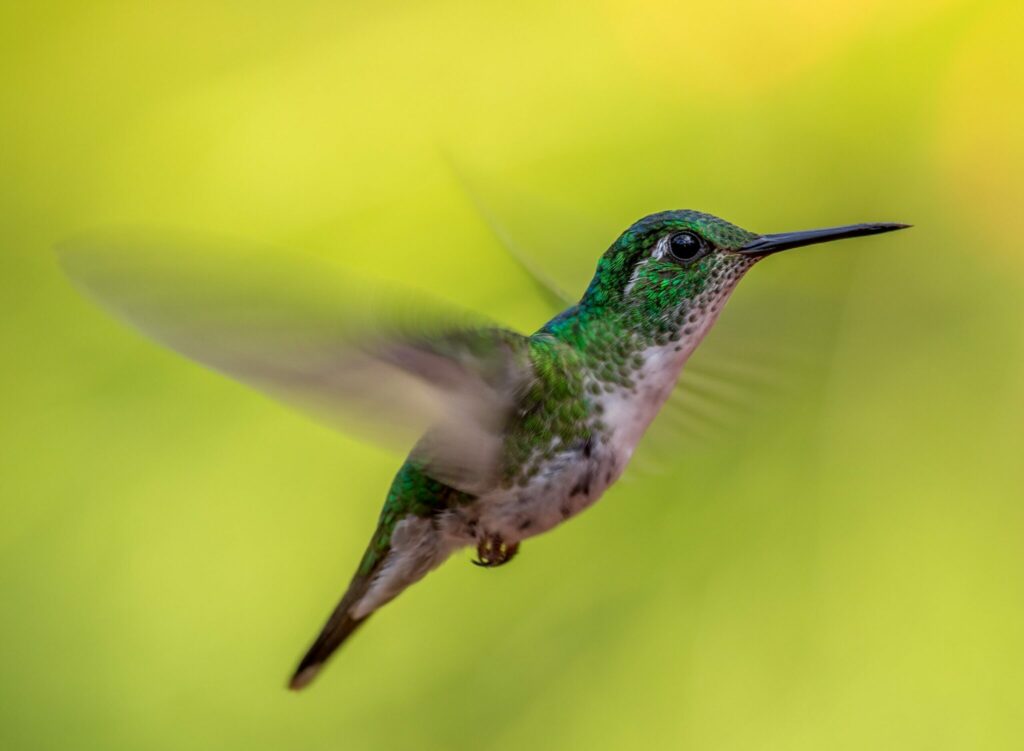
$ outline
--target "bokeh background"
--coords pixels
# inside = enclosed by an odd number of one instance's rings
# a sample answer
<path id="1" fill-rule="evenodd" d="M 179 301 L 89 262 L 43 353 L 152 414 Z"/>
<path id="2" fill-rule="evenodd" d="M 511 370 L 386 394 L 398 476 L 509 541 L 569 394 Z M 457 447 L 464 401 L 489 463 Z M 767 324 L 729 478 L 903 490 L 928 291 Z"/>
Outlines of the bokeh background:
<path id="1" fill-rule="evenodd" d="M 1024 416 L 1024 210 L 1024 6 L 1014 0 L 647 2 L 175 2 L 5 2 L 0 9 L 0 334 L 3 344 L 0 398 L 0 747 L 7 749 L 701 749 L 1012 749 L 1024 743 L 1024 468 L 1021 433 Z M 793 252 L 760 265 L 743 283 L 697 360 L 745 396 L 705 433 L 656 424 L 624 481 L 582 517 L 526 545 L 513 566 L 483 572 L 461 554 L 374 618 L 306 694 L 285 692 L 285 678 L 351 575 L 400 456 L 326 429 L 142 339 L 79 295 L 57 269 L 52 245 L 81 230 L 128 224 L 221 233 L 304 252 L 477 309 L 519 330 L 534 330 L 551 312 L 486 220 L 568 289 L 580 292 L 598 255 L 628 223 L 655 209 L 700 208 L 766 233 L 872 219 L 914 222 L 909 232 Z"/>

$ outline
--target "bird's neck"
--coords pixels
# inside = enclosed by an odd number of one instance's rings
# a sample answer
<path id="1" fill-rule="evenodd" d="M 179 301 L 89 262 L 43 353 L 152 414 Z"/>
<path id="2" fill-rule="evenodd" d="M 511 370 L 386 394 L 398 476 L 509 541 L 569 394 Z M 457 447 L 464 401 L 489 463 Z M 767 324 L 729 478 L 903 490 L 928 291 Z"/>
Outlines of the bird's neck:
<path id="1" fill-rule="evenodd" d="M 670 391 L 687 360 L 713 325 L 733 288 L 735 283 L 710 290 L 693 299 L 687 299 L 667 310 L 653 312 L 641 302 L 631 305 L 595 305 L 588 293 L 580 303 L 564 311 L 546 324 L 537 334 L 549 336 L 569 347 L 578 356 L 580 364 L 600 383 L 602 390 L 609 391 L 616 387 L 635 393 L 638 397 L 662 399 L 664 387 Z M 657 384 L 656 393 L 638 384 Z"/>
<path id="2" fill-rule="evenodd" d="M 637 381 L 667 369 L 671 370 L 673 382 L 686 359 L 696 346 L 705 329 L 694 325 L 677 326 L 672 320 L 648 321 L 633 315 L 628 311 L 595 311 L 582 303 L 568 309 L 550 321 L 537 334 L 551 337 L 569 347 L 579 359 L 579 364 L 607 389 L 616 386 L 631 388 Z"/>

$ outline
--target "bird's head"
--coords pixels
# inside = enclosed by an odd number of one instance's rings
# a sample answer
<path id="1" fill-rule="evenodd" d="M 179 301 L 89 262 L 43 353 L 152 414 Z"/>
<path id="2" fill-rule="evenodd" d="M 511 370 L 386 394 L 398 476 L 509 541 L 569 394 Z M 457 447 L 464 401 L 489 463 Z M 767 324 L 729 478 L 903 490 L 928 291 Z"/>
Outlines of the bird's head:
<path id="1" fill-rule="evenodd" d="M 901 224 L 862 224 L 815 230 L 763 235 L 748 231 L 712 215 L 690 210 L 677 210 L 652 214 L 636 222 L 623 233 L 600 259 L 595 275 L 581 302 L 581 306 L 596 313 L 606 312 L 624 319 L 630 329 L 647 334 L 654 344 L 682 338 L 699 338 L 713 322 L 729 294 L 748 269 L 764 257 L 783 250 L 840 239 L 887 232 L 909 226 Z"/>

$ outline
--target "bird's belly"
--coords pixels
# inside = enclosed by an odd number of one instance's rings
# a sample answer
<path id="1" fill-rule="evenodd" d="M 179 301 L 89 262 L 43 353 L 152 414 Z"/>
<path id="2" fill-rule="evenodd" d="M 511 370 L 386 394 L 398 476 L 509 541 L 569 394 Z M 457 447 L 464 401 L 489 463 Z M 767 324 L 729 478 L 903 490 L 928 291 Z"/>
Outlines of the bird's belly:
<path id="1" fill-rule="evenodd" d="M 498 490 L 479 499 L 475 504 L 478 515 L 477 536 L 496 534 L 504 541 L 511 544 L 542 533 L 551 529 L 594 503 L 620 475 L 626 463 L 608 446 L 593 449 L 588 457 L 577 451 L 558 453 L 539 468 L 536 474 L 526 485 Z"/>
<path id="2" fill-rule="evenodd" d="M 540 466 L 526 484 L 494 490 L 482 496 L 467 508 L 459 510 L 451 521 L 451 532 L 466 542 L 496 535 L 509 545 L 547 531 L 593 504 L 621 475 L 632 456 L 634 449 L 673 387 L 683 360 L 680 354 L 656 352 L 648 357 L 651 372 L 635 390 L 618 390 L 605 395 L 600 402 L 606 428 L 594 437 L 588 448 L 568 450 L 554 455 Z"/>

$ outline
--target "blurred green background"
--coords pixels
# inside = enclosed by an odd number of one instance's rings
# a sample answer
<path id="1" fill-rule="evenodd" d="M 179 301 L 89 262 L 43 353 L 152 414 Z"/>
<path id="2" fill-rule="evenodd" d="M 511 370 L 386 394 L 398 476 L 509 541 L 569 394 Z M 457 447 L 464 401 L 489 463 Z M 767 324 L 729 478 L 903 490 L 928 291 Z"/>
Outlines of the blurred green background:
<path id="1" fill-rule="evenodd" d="M 1024 513 L 1022 507 L 1024 220 L 1024 6 L 1015 0 L 651 2 L 377 3 L 5 2 L 0 9 L 0 284 L 4 365 L 0 372 L 0 747 L 7 749 L 720 749 L 1013 749 L 1024 743 Z M 636 217 L 665 208 L 702 208 L 764 233 L 875 219 L 914 222 L 910 232 L 790 253 L 761 265 L 744 281 L 705 348 L 770 373 L 756 403 L 706 441 L 655 425 L 624 481 L 581 518 L 525 545 L 514 566 L 483 572 L 461 555 L 378 614 L 306 694 L 287 693 L 284 680 L 352 573 L 400 457 L 332 432 L 143 340 L 77 294 L 55 265 L 52 244 L 83 229 L 129 224 L 222 233 L 310 253 L 479 309 L 519 330 L 533 330 L 551 313 L 482 219 L 473 201 L 483 201 L 513 239 L 566 287 L 581 292 L 599 253 Z M 475 197 L 453 177 L 449 158 L 471 174 Z"/>

